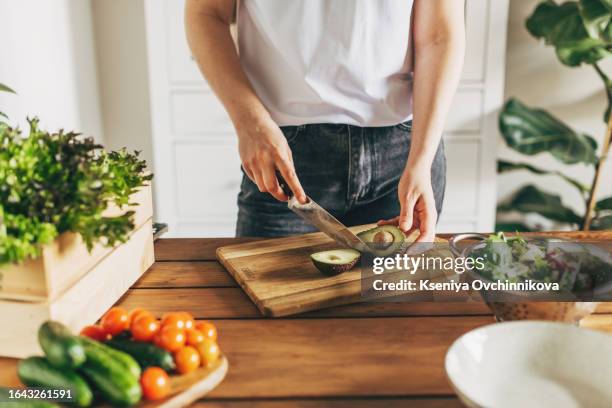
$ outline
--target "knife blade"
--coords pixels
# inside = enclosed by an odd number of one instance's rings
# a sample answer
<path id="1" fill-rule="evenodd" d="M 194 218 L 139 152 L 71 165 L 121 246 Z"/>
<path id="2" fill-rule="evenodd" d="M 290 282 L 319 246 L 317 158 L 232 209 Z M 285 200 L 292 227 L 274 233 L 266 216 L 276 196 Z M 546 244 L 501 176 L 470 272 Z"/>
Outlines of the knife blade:
<path id="1" fill-rule="evenodd" d="M 308 201 L 306 204 L 301 204 L 294 195 L 281 175 L 277 172 L 277 177 L 280 185 L 284 193 L 289 197 L 288 204 L 289 209 L 324 233 L 338 243 L 342 245 L 356 250 L 362 253 L 370 252 L 368 245 L 364 242 L 331 214 L 309 197 L 307 197 Z"/>

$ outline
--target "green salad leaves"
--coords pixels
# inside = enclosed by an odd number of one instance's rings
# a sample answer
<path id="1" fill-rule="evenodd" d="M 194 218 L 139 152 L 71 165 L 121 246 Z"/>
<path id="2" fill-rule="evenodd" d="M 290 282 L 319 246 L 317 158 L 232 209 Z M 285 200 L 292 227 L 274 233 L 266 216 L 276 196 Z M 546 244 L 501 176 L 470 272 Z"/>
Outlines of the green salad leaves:
<path id="1" fill-rule="evenodd" d="M 526 239 L 519 235 L 507 237 L 502 233 L 490 236 L 473 250 L 470 256 L 485 258 L 483 270 L 479 271 L 480 275 L 492 281 L 521 282 L 528 280 L 540 282 L 557 282 L 562 290 L 577 292 L 589 291 L 608 283 L 612 282 L 612 258 L 609 252 L 591 243 L 582 243 L 544 238 Z"/>
<path id="2" fill-rule="evenodd" d="M 125 150 L 106 152 L 90 138 L 83 137 L 76 133 L 60 131 L 56 133 L 50 133 L 40 129 L 37 119 L 31 119 L 29 136 L 24 136 L 18 128 L 11 128 L 7 123 L 0 123 L 0 266 L 7 263 L 15 263 L 39 256 L 43 245 L 52 242 L 59 234 L 70 231 L 81 235 L 89 250 L 98 242 L 110 246 L 126 241 L 133 226 L 133 211 L 128 211 L 121 216 L 109 217 L 102 215 L 111 203 L 121 207 L 129 204 L 129 196 L 153 177 L 146 172 L 146 162 L 138 157 L 140 152 L 130 153 Z"/>

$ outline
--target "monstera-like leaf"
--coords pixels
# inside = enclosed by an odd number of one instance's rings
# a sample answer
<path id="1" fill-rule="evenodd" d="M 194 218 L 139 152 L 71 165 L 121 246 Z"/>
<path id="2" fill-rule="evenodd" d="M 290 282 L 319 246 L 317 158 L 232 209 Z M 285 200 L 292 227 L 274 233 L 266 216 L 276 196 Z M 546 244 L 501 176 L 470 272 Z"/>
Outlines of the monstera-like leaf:
<path id="1" fill-rule="evenodd" d="M 567 164 L 585 163 L 594 165 L 598 161 L 596 153 L 597 143 L 593 138 L 585 134 L 577 133 L 564 123 L 544 110 L 530 108 L 515 99 L 510 99 L 505 105 L 500 115 L 499 122 L 500 131 L 509 147 L 523 154 L 534 155 L 543 152 L 548 152 L 561 162 Z"/>
<path id="2" fill-rule="evenodd" d="M 573 211 L 563 205 L 560 196 L 547 193 L 532 185 L 527 185 L 519 190 L 509 201 L 499 206 L 497 209 L 503 212 L 516 211 L 524 213 L 537 213 L 548 219 L 564 223 L 575 224 L 581 224 L 582 218 Z"/>
<path id="3" fill-rule="evenodd" d="M 514 163 L 502 160 L 499 160 L 497 169 L 499 174 L 516 170 L 526 170 L 539 175 L 553 175 L 557 176 L 561 178 L 579 190 L 581 194 L 588 192 L 589 188 L 580 182 L 572 178 L 567 176 L 559 171 L 552 171 L 544 170 L 526 163 Z"/>
<path id="4" fill-rule="evenodd" d="M 599 211 L 603 210 L 607 210 L 612 211 L 612 197 L 608 197 L 597 202 L 596 205 L 596 209 Z"/>
<path id="5" fill-rule="evenodd" d="M 570 1 L 559 4 L 552 0 L 548 0 L 539 4 L 532 15 L 527 19 L 526 26 L 528 30 L 534 37 L 544 39 L 546 44 L 554 46 L 559 60 L 564 64 L 570 66 L 577 66 L 583 63 L 593 64 L 606 57 L 612 55 L 609 49 L 610 43 L 607 34 L 609 30 L 606 14 L 610 14 L 608 1 L 598 0 L 578 1 Z"/>

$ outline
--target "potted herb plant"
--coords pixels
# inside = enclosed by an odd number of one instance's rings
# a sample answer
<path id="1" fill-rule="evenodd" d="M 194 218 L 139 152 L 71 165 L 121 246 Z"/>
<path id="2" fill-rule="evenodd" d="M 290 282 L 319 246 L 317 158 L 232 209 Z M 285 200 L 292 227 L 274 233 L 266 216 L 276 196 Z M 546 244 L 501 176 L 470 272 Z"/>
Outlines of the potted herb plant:
<path id="1" fill-rule="evenodd" d="M 35 331 L 38 325 L 48 319 L 58 320 L 75 330 L 98 319 L 102 313 L 116 301 L 153 262 L 151 174 L 146 170 L 146 162 L 139 158 L 139 153 L 122 150 L 108 152 L 89 138 L 73 132 L 42 130 L 37 119 L 30 119 L 28 134 L 0 119 L 0 318 L 10 325 L 0 335 L 0 355 L 21 356 L 37 351 Z M 22 320 L 14 316 L 28 316 Z"/>

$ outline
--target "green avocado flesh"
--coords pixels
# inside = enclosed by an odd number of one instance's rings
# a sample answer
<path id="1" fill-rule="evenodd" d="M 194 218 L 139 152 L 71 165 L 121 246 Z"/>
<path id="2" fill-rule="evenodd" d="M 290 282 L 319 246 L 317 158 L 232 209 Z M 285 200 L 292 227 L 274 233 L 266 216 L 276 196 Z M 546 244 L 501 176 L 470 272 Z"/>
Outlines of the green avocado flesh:
<path id="1" fill-rule="evenodd" d="M 374 255 L 379 256 L 387 256 L 396 253 L 403 249 L 406 236 L 398 227 L 391 225 L 383 225 L 362 232 L 356 235 L 368 245 Z"/>
<path id="2" fill-rule="evenodd" d="M 357 251 L 352 249 L 338 249 L 332 250 L 314 253 L 310 256 L 313 263 L 321 273 L 328 275 L 336 275 L 347 271 L 353 268 L 360 258 L 361 254 Z"/>

